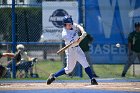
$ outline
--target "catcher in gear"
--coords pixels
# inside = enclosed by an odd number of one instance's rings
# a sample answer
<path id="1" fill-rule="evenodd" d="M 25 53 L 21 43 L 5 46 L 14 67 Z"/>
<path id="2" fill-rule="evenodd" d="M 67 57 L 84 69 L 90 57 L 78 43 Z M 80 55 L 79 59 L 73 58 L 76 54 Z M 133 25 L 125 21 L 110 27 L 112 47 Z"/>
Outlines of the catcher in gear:
<path id="1" fill-rule="evenodd" d="M 24 45 L 20 44 L 16 46 L 17 51 L 14 58 L 16 62 L 16 71 L 19 70 L 24 70 L 25 72 L 25 77 L 26 79 L 28 77 L 28 73 L 30 69 L 30 74 L 31 78 L 33 74 L 32 65 L 33 67 L 32 61 L 34 58 L 29 57 L 27 53 L 27 52 L 24 51 L 25 49 Z M 12 62 L 11 60 L 7 66 L 8 69 L 9 67 L 12 71 Z"/>

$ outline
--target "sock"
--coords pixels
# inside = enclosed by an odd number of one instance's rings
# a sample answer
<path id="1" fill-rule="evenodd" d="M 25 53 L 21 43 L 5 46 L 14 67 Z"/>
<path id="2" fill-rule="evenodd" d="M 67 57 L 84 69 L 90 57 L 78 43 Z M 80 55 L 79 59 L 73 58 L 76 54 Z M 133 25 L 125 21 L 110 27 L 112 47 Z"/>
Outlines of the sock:
<path id="1" fill-rule="evenodd" d="M 90 67 L 86 67 L 88 68 L 85 68 L 85 71 L 91 80 L 93 77 L 93 75 L 91 70 Z"/>
<path id="2" fill-rule="evenodd" d="M 61 75 L 66 74 L 64 69 L 62 69 L 53 75 L 56 77 L 61 76 Z"/>

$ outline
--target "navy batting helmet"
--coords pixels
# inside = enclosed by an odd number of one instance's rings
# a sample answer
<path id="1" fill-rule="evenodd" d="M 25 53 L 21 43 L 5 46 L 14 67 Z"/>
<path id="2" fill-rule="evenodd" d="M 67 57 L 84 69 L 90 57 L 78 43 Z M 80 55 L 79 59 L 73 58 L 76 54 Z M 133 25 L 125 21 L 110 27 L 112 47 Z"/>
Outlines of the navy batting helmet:
<path id="1" fill-rule="evenodd" d="M 73 24 L 73 21 L 71 16 L 69 15 L 65 16 L 64 15 L 63 22 L 64 26 L 66 23 L 70 23 Z"/>

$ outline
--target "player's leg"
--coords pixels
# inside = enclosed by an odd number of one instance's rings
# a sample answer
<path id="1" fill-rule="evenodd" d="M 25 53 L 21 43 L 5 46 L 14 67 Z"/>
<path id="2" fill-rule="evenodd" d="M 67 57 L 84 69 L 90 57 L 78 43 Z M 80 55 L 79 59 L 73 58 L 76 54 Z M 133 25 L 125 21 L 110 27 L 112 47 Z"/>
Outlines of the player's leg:
<path id="1" fill-rule="evenodd" d="M 98 77 L 96 74 L 92 65 L 93 65 L 91 60 L 90 53 L 88 52 L 84 52 L 85 55 L 88 63 L 89 64 L 94 77 Z"/>
<path id="2" fill-rule="evenodd" d="M 73 70 L 76 64 L 76 61 L 70 61 L 72 62 L 67 62 L 67 66 L 54 74 L 53 75 L 54 78 L 56 78 L 62 75 L 71 73 Z M 51 74 L 51 76 L 52 76 L 52 75 Z"/>
<path id="3" fill-rule="evenodd" d="M 77 57 L 77 61 L 84 67 L 85 71 L 91 80 L 91 85 L 97 85 L 98 84 L 96 80 L 94 78 L 93 74 L 89 65 L 87 61 L 84 53 L 81 49 L 82 48 L 78 48 L 77 54 L 78 56 Z"/>
<path id="4" fill-rule="evenodd" d="M 68 74 L 73 71 L 74 68 L 76 64 L 76 61 L 74 57 L 76 56 L 69 54 L 65 55 L 67 56 L 67 61 L 66 59 L 67 63 L 67 66 L 59 71 L 55 73 L 50 75 L 47 81 L 47 83 L 48 85 L 52 83 L 55 79 L 56 78 L 62 75 L 67 74 Z"/>
<path id="5" fill-rule="evenodd" d="M 127 63 L 125 65 L 121 76 L 124 77 L 125 77 L 126 74 L 128 70 L 135 60 L 137 56 L 135 52 L 134 51 L 132 55 L 129 55 Z"/>
<path id="6" fill-rule="evenodd" d="M 74 68 L 76 64 L 76 60 L 75 62 L 73 61 L 74 62 L 70 61 L 72 62 L 68 61 L 68 63 L 66 67 L 53 74 L 50 75 L 47 81 L 48 86 L 50 84 L 54 81 L 55 81 L 56 78 L 62 75 L 67 74 L 68 74 L 73 71 Z"/>
<path id="7" fill-rule="evenodd" d="M 1 65 L 0 66 L 0 78 L 4 77 L 7 71 L 7 69 Z"/>
<path id="8" fill-rule="evenodd" d="M 25 72 L 25 78 L 28 78 L 29 76 L 29 71 L 32 66 L 32 61 L 27 61 L 26 63 L 26 61 L 22 63 L 22 68 Z M 32 72 L 32 71 L 31 70 L 31 72 Z"/>

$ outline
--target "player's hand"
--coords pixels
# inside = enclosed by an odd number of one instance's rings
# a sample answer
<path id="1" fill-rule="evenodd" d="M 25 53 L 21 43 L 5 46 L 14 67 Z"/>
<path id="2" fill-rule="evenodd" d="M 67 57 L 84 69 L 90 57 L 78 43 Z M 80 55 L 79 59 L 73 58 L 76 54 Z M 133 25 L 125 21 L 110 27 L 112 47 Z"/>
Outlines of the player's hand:
<path id="1" fill-rule="evenodd" d="M 86 37 L 87 33 L 85 32 L 83 33 L 82 34 L 79 39 L 78 41 L 79 43 Z"/>
<path id="2" fill-rule="evenodd" d="M 75 41 L 73 45 L 77 46 L 77 45 L 81 44 L 80 43 L 83 39 L 84 38 L 80 36 L 80 38 L 79 38 Z"/>
<path id="3" fill-rule="evenodd" d="M 87 33 L 85 32 L 84 33 L 83 31 L 82 36 L 84 39 L 87 35 Z"/>
<path id="4" fill-rule="evenodd" d="M 81 42 L 87 35 L 86 31 L 85 33 L 84 31 L 80 37 Z"/>
<path id="5" fill-rule="evenodd" d="M 82 40 L 86 37 L 87 33 L 85 32 L 81 34 L 83 35 L 79 36 L 81 37 L 79 38 L 75 41 L 73 42 L 73 46 L 75 46 L 79 45 Z"/>
<path id="6" fill-rule="evenodd" d="M 76 41 L 74 42 L 73 42 L 72 46 L 78 46 L 80 44 L 78 43 L 80 42 Z"/>
<path id="7" fill-rule="evenodd" d="M 72 46 L 78 46 L 80 42 L 80 38 L 77 39 L 77 40 L 73 42 Z"/>

